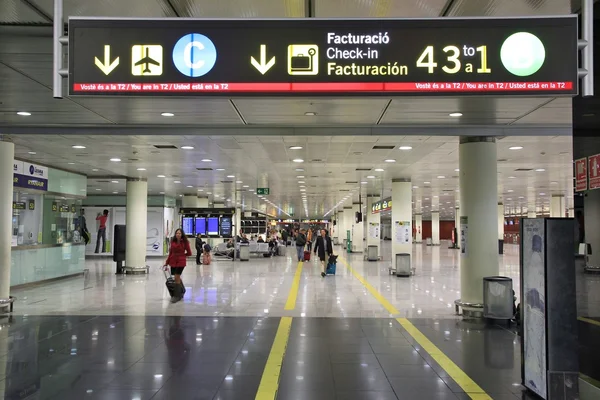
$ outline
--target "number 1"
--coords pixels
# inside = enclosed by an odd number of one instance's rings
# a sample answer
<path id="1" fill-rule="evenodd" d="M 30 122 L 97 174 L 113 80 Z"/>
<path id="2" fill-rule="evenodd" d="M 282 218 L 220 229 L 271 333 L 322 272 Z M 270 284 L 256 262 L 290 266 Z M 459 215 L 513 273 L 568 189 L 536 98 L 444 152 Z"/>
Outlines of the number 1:
<path id="1" fill-rule="evenodd" d="M 487 67 L 487 46 L 481 46 L 476 48 L 476 51 L 481 53 L 481 68 L 477 68 L 477 73 L 491 73 L 491 69 Z"/>

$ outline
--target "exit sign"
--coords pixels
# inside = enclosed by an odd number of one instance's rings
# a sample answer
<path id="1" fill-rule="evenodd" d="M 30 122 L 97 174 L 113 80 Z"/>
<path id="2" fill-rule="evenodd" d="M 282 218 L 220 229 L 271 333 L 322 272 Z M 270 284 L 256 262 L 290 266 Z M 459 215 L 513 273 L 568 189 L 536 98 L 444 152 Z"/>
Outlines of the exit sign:
<path id="1" fill-rule="evenodd" d="M 269 195 L 270 193 L 270 189 L 268 188 L 257 188 L 256 192 L 258 196 L 259 195 Z"/>

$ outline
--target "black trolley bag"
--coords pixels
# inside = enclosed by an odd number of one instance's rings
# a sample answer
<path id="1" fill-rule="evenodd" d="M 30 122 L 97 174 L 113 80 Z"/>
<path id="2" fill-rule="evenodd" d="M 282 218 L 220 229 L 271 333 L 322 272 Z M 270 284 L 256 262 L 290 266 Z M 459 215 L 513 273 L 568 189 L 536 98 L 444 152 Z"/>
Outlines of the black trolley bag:
<path id="1" fill-rule="evenodd" d="M 166 280 L 165 285 L 168 291 L 170 296 L 173 297 L 174 295 L 175 284 L 174 277 L 169 274 L 166 269 L 162 269 Z"/>

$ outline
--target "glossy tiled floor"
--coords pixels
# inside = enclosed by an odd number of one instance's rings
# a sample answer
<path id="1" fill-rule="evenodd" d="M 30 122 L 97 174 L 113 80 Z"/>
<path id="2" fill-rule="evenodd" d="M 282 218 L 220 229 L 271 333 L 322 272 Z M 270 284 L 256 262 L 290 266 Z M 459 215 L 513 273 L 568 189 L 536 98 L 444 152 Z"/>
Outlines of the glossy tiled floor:
<path id="1" fill-rule="evenodd" d="M 390 246 L 384 243 L 382 263 L 366 263 L 359 254 L 346 257 L 348 264 L 400 312 L 392 316 L 358 279 L 339 262 L 336 277 L 321 278 L 316 262 L 304 263 L 295 310 L 284 310 L 297 265 L 289 248 L 289 257 L 254 258 L 247 262 L 218 261 L 209 266 L 188 266 L 183 277 L 188 290 L 183 303 L 169 304 L 158 260 L 151 260 L 152 270 L 148 276 L 115 276 L 111 261 L 89 260 L 87 276 L 14 291 L 18 299 L 12 319 L 0 318 L 0 396 L 6 399 L 241 399 L 254 399 L 282 316 L 294 317 L 281 370 L 278 400 L 463 399 L 471 398 L 394 318 L 407 317 L 421 332 L 494 399 L 529 399 L 520 385 L 520 344 L 518 336 L 506 328 L 459 320 L 449 306 L 459 295 L 458 251 L 440 247 L 415 246 L 414 257 L 417 275 L 407 280 L 388 275 Z M 501 274 L 512 276 L 518 293 L 518 249 L 509 246 L 501 264 Z M 597 307 L 591 290 L 597 284 L 582 276 L 587 310 Z"/>

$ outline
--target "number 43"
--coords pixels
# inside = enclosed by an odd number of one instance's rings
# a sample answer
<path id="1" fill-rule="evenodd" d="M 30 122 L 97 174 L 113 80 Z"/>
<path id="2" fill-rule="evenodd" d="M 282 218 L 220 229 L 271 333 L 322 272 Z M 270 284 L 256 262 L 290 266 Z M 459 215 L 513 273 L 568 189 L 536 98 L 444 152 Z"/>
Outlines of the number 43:
<path id="1" fill-rule="evenodd" d="M 447 54 L 447 61 L 450 65 L 445 65 L 441 68 L 445 73 L 452 74 L 459 72 L 461 68 L 461 62 L 459 58 L 461 54 L 460 49 L 456 46 L 450 45 L 443 48 L 443 52 Z M 426 68 L 430 74 L 434 73 L 435 69 L 438 65 L 434 60 L 434 46 L 427 46 L 416 62 L 416 66 Z M 491 73 L 491 69 L 487 67 L 487 46 L 481 46 L 476 49 L 480 54 L 481 60 L 481 67 L 477 69 L 477 73 Z M 472 72 L 472 64 L 468 64 L 464 71 L 468 72 Z"/>

